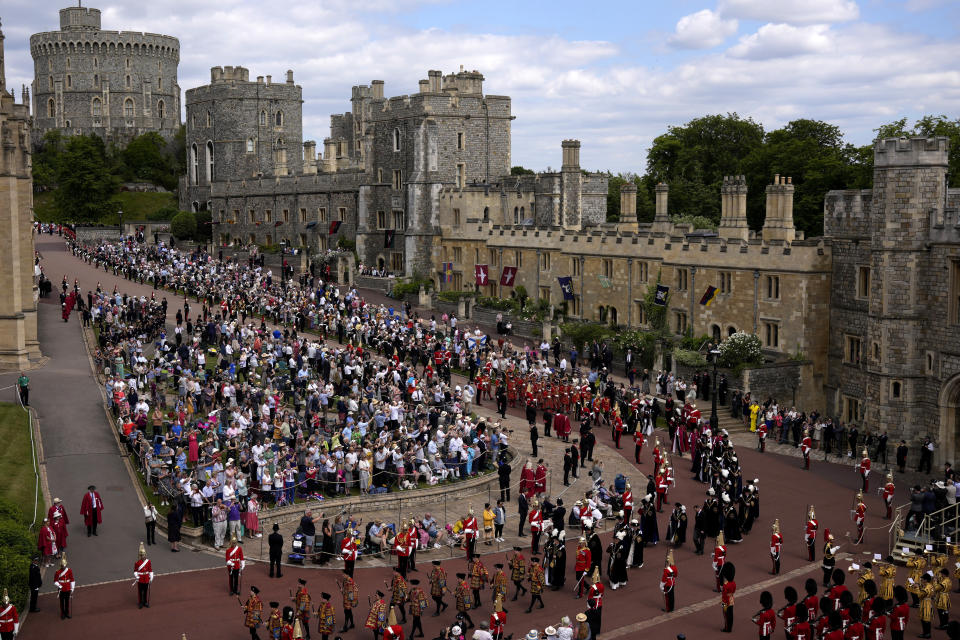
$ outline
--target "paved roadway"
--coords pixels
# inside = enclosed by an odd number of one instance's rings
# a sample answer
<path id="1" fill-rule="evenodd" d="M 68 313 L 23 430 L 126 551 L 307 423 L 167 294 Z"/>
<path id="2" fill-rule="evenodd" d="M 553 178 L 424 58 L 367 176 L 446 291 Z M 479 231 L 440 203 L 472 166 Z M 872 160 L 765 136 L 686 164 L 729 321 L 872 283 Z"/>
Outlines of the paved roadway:
<path id="1" fill-rule="evenodd" d="M 101 638 L 104 628 L 135 628 L 143 638 L 230 638 L 245 634 L 236 600 L 227 596 L 223 569 L 178 573 L 157 578 L 152 609 L 138 611 L 128 575 L 142 528 L 135 496 L 103 420 L 96 388 L 90 377 L 75 318 L 67 326 L 58 321 L 55 305 L 44 304 L 40 337 L 51 363 L 34 375 L 35 396 L 43 394 L 40 383 L 53 384 L 61 398 L 44 403 L 37 397 L 45 433 L 64 464 L 51 464 L 51 487 L 55 495 L 71 482 L 80 484 L 67 501 L 72 514 L 88 481 L 113 490 L 105 492 L 107 526 L 100 538 L 78 538 L 79 525 L 72 525 L 73 562 L 80 584 L 95 582 L 89 576 L 104 575 L 98 579 L 124 578 L 116 583 L 81 588 L 77 594 L 74 620 L 60 622 L 53 594 L 41 598 L 42 613 L 31 616 L 23 631 L 24 640 L 50 637 L 68 627 L 72 638 Z M 845 534 L 854 530 L 849 508 L 858 483 L 851 467 L 817 462 L 811 472 L 801 470 L 798 459 L 750 449 L 750 435 L 737 436 L 739 457 L 747 478 L 760 477 L 762 517 L 742 545 L 729 545 L 729 559 L 737 565 L 739 587 L 733 638 L 755 638 L 756 629 L 749 619 L 759 608 L 759 591 L 770 589 L 778 609 L 783 603 L 783 587 L 789 584 L 801 591 L 806 576 L 820 578 L 819 563 L 807 563 L 801 539 L 806 504 L 814 501 L 822 527 L 832 529 L 842 550 L 861 560 L 874 552 L 886 553 L 886 531 L 879 498 L 872 490 L 868 497 L 867 545 L 854 548 Z M 678 611 L 668 616 L 662 613 L 658 585 L 665 549 L 663 543 L 646 551 L 646 567 L 631 571 L 627 589 L 607 592 L 602 638 L 633 637 L 653 631 L 652 637 L 668 639 L 683 631 L 688 638 L 719 637 L 720 613 L 708 555 L 694 556 L 689 536 L 687 544 L 674 552 L 679 570 Z M 575 541 L 572 535 L 568 544 L 567 588 L 543 595 L 548 608 L 525 615 L 526 603 L 508 603 L 508 630 L 518 638 L 533 626 L 541 629 L 583 609 L 583 601 L 571 598 Z M 338 622 L 342 622 L 334 571 L 286 568 L 284 580 L 268 580 L 264 564 L 250 563 L 243 582 L 260 586 L 265 601 L 286 599 L 298 576 L 306 579 L 315 598 L 323 590 L 333 593 Z M 58 281 L 60 273 L 77 274 L 85 291 L 99 281 L 110 290 L 116 280 L 124 291 L 136 290 L 132 284 L 93 270 L 69 257 L 59 240 L 37 243 L 45 257 L 46 271 Z M 608 476 L 613 468 L 631 468 L 635 494 L 643 494 L 643 476 L 653 470 L 648 447 L 639 466 L 632 461 L 632 449 L 611 450 L 609 432 L 599 429 L 597 455 L 606 461 Z M 389 572 L 383 567 L 357 569 L 362 603 L 357 613 L 358 629 L 342 635 L 346 640 L 370 636 L 362 626 L 367 610 L 366 597 L 382 586 Z M 692 521 L 693 505 L 702 500 L 704 486 L 690 479 L 688 459 L 675 459 L 679 485 L 671 492 L 671 499 L 688 505 Z M 180 554 L 174 560 L 162 545 L 163 552 L 150 552 L 159 573 L 220 563 L 219 559 L 205 554 Z M 785 541 L 781 576 L 769 576 L 769 526 L 775 516 L 780 519 Z M 452 616 L 423 619 L 428 639 Z M 465 569 L 462 559 L 444 560 L 450 576 Z M 487 593 L 474 621 L 485 620 L 491 610 Z M 430 554 L 421 555 L 419 576 L 425 583 Z M 483 557 L 487 568 L 503 558 L 502 554 Z M 909 635 L 920 632 L 915 609 Z M 513 444 L 527 452 L 527 443 L 516 437 Z M 69 422 L 82 409 L 90 416 Z M 62 385 L 61 366 L 72 385 Z M 660 520 L 660 534 L 665 532 L 667 513 Z M 43 379 L 44 370 L 56 371 Z M 59 466 L 74 468 L 57 472 Z M 848 560 L 837 564 L 846 569 Z"/>

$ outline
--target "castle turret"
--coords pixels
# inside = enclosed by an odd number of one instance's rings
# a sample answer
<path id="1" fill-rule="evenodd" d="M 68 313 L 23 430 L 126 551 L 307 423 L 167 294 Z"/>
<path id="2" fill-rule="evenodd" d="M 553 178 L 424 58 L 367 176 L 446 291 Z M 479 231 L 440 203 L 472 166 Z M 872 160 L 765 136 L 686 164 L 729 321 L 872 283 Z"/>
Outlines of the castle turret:
<path id="1" fill-rule="evenodd" d="M 782 177 L 776 173 L 773 184 L 766 187 L 766 214 L 763 229 L 763 241 L 773 241 L 794 242 L 796 234 L 793 221 L 793 202 L 794 188 L 791 177 Z"/>
<path id="2" fill-rule="evenodd" d="M 582 225 L 581 215 L 582 211 L 581 197 L 582 193 L 582 177 L 579 158 L 580 140 L 563 140 L 562 146 L 561 186 L 562 206 L 562 219 L 564 227 L 570 229 L 579 229 Z"/>
<path id="3" fill-rule="evenodd" d="M 749 239 L 749 230 L 746 213 L 747 187 L 744 175 L 735 176 L 725 176 L 721 188 L 721 218 L 719 226 L 719 236 L 729 240 L 740 240 L 745 241 Z"/>

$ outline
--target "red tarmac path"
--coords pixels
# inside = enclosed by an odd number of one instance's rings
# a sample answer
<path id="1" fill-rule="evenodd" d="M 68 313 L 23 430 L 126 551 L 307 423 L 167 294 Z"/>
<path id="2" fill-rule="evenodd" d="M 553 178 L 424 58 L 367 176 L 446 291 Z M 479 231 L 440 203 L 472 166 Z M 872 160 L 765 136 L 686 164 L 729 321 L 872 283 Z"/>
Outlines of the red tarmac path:
<path id="1" fill-rule="evenodd" d="M 691 521 L 687 544 L 674 552 L 679 572 L 676 613 L 664 615 L 658 585 L 665 549 L 663 544 L 647 548 L 644 568 L 631 570 L 627 588 L 606 592 L 601 638 L 653 638 L 668 640 L 683 632 L 687 638 L 756 638 L 758 630 L 749 620 L 759 610 L 759 592 L 765 588 L 773 593 L 776 609 L 784 604 L 783 587 L 789 584 L 801 591 L 806 577 L 820 578 L 819 562 L 807 563 L 802 537 L 806 504 L 814 502 L 821 525 L 834 531 L 843 554 L 853 554 L 861 561 L 874 552 L 886 554 L 887 532 L 875 486 L 883 477 L 877 468 L 869 495 L 866 544 L 855 548 L 844 534 L 856 530 L 850 518 L 850 506 L 859 482 L 851 467 L 815 462 L 811 472 L 801 470 L 798 458 L 759 453 L 742 444 L 738 450 L 745 478 L 760 478 L 761 518 L 741 545 L 728 545 L 728 559 L 736 564 L 738 589 L 734 633 L 721 635 L 719 597 L 714 592 L 710 557 L 713 542 L 708 540 L 706 556 L 694 556 L 691 543 L 693 506 L 703 498 L 705 486 L 690 478 L 689 459 L 674 459 L 678 484 L 669 499 L 686 503 Z M 101 639 L 122 630 L 135 633 L 142 640 L 179 639 L 184 632 L 190 640 L 212 640 L 248 637 L 236 598 L 227 595 L 226 574 L 222 568 L 159 575 L 154 583 L 151 608 L 138 611 L 132 578 L 88 587 L 79 574 L 73 619 L 60 621 L 54 593 L 40 597 L 41 613 L 31 614 L 20 634 L 23 640 L 65 637 L 78 640 Z M 274 600 L 287 601 L 298 577 L 304 577 L 316 602 L 321 591 L 333 593 L 338 625 L 342 623 L 341 601 L 334 580 L 340 577 L 338 570 L 285 567 L 283 580 L 269 579 L 265 564 L 249 564 L 243 578 L 244 598 L 250 583 L 259 586 L 264 603 Z M 585 608 L 585 601 L 572 598 L 575 535 L 568 538 L 567 585 L 561 592 L 545 592 L 546 609 L 524 614 L 528 601 L 508 602 L 508 631 L 518 640 L 530 629 L 555 625 L 564 614 L 572 617 Z M 358 628 L 343 634 L 344 640 L 372 637 L 362 625 L 367 613 L 367 596 L 384 587 L 390 571 L 380 568 L 357 568 L 361 605 L 355 614 Z M 769 576 L 769 528 L 774 518 L 780 518 L 784 540 L 782 575 Z M 647 447 L 632 482 L 636 494 L 643 494 L 644 476 L 652 470 L 651 449 Z M 425 617 L 423 621 L 428 639 L 453 620 L 453 606 L 441 618 Z M 149 550 L 156 572 L 162 574 L 171 555 L 162 542 Z M 414 574 L 426 589 L 431 557 L 427 552 L 418 558 L 420 572 Z M 487 619 L 492 608 L 487 589 L 482 607 L 473 614 L 474 623 Z M 443 562 L 451 578 L 466 565 L 460 559 Z M 136 549 L 125 547 L 104 552 L 129 556 L 131 573 Z M 913 610 L 907 638 L 919 634 L 918 610 Z M 503 561 L 503 554 L 482 558 L 491 573 L 494 562 Z M 599 443 L 610 444 L 610 433 L 601 427 L 597 433 Z M 80 276 L 84 290 L 95 284 L 89 271 Z M 109 289 L 115 279 L 101 271 L 97 278 Z M 667 512 L 660 519 L 660 536 L 666 531 Z M 899 487 L 899 503 L 905 502 L 905 487 Z M 856 592 L 855 576 L 848 577 L 848 585 Z M 131 283 L 124 281 L 120 290 L 135 290 Z M 90 268 L 77 262 L 75 271 L 84 272 Z M 946 639 L 946 632 L 934 630 L 934 637 Z M 629 460 L 633 446 L 620 450 Z M 905 569 L 899 569 L 898 582 L 905 581 Z M 848 568 L 849 560 L 840 559 L 838 567 Z M 49 271 L 56 283 L 61 271 Z M 773 637 L 783 637 L 779 623 Z M 526 443 L 518 440 L 514 445 L 526 450 Z M 610 449 L 602 448 L 603 455 L 615 455 Z"/>

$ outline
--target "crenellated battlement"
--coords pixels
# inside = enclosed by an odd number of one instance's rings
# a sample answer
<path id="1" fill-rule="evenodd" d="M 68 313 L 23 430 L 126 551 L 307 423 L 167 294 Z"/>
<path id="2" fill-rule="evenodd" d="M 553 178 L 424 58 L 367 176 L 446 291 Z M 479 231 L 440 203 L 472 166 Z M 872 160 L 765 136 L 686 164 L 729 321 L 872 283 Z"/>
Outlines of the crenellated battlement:
<path id="1" fill-rule="evenodd" d="M 874 164 L 875 168 L 902 166 L 948 166 L 948 138 L 944 136 L 937 137 L 889 138 L 875 140 L 874 146 Z"/>

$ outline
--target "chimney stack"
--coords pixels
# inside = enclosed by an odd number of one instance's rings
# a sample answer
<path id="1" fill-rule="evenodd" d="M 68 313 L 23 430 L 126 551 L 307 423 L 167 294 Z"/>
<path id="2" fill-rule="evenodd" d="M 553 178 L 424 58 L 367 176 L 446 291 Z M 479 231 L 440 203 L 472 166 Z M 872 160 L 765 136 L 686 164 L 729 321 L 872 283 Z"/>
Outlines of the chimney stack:
<path id="1" fill-rule="evenodd" d="M 372 95 L 373 99 L 384 99 L 384 80 L 373 80 L 371 84 L 372 84 Z"/>
<path id="2" fill-rule="evenodd" d="M 430 93 L 442 93 L 442 72 L 438 70 L 429 70 L 428 72 L 429 86 Z"/>
<path id="3" fill-rule="evenodd" d="M 287 70 L 286 75 L 286 83 L 289 84 L 294 84 L 294 72 L 291 70 Z"/>
<path id="4" fill-rule="evenodd" d="M 794 241 L 796 236 L 793 218 L 793 200 L 795 187 L 792 183 L 792 177 L 785 177 L 781 178 L 780 174 L 775 174 L 773 184 L 766 186 L 766 212 L 762 234 L 763 242 L 778 241 L 789 243 Z"/>
<path id="5" fill-rule="evenodd" d="M 562 143 L 562 164 L 561 171 L 579 171 L 580 167 L 579 154 L 581 145 L 579 140 L 564 140 Z"/>
<path id="6" fill-rule="evenodd" d="M 637 202 L 637 186 L 632 182 L 627 182 L 620 187 L 620 222 L 630 222 L 636 220 L 637 212 L 636 208 Z"/>
<path id="7" fill-rule="evenodd" d="M 673 226 L 668 213 L 668 198 L 669 188 L 667 184 L 660 182 L 655 187 L 655 217 L 651 229 L 655 233 L 668 234 L 672 232 Z"/>
<path id="8" fill-rule="evenodd" d="M 336 147 L 336 142 L 331 138 L 325 138 L 324 141 L 323 164 L 323 172 L 337 172 Z"/>
<path id="9" fill-rule="evenodd" d="M 272 80 L 272 76 L 270 75 L 266 75 L 266 84 L 269 85 L 271 84 Z"/>
<path id="10" fill-rule="evenodd" d="M 316 143 L 312 140 L 303 141 L 303 153 L 304 157 L 303 170 L 303 175 L 313 175 L 317 173 L 317 166 Z"/>
<path id="11" fill-rule="evenodd" d="M 718 236 L 731 240 L 738 240 L 747 241 L 749 237 L 749 228 L 746 215 L 747 187 L 744 175 L 725 176 L 721 188 L 721 217 Z"/>

